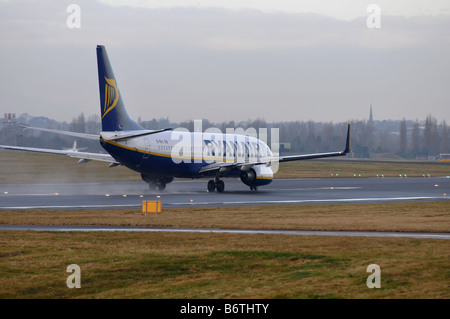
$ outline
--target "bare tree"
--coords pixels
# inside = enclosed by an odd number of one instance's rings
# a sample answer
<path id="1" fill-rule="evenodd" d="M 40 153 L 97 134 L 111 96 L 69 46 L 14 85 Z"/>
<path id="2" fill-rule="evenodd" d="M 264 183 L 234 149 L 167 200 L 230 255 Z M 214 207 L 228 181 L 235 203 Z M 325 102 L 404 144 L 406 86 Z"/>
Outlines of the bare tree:
<path id="1" fill-rule="evenodd" d="M 86 132 L 91 134 L 95 134 L 100 132 L 101 130 L 100 116 L 96 114 L 94 115 L 92 115 L 88 116 L 85 127 L 86 127 Z"/>
<path id="2" fill-rule="evenodd" d="M 85 133 L 86 131 L 86 122 L 85 118 L 84 113 L 82 113 L 77 117 L 73 119 L 70 125 L 70 129 L 71 131 Z"/>
<path id="3" fill-rule="evenodd" d="M 421 141 L 420 134 L 420 127 L 418 119 L 416 119 L 415 123 L 414 123 L 412 131 L 411 146 L 411 153 L 414 157 L 419 154 L 420 150 L 420 139 Z"/>
<path id="4" fill-rule="evenodd" d="M 441 135 L 440 148 L 440 153 L 445 153 L 450 151 L 449 137 L 449 133 L 447 125 L 445 120 L 443 120 L 440 126 Z"/>
<path id="5" fill-rule="evenodd" d="M 438 131 L 437 120 L 430 115 L 428 115 L 425 122 L 424 133 L 424 154 L 429 155 L 436 155 L 439 151 L 439 138 Z"/>
<path id="6" fill-rule="evenodd" d="M 405 156 L 407 153 L 407 131 L 406 120 L 407 119 L 403 118 L 400 123 L 399 138 L 399 153 L 401 156 Z"/>

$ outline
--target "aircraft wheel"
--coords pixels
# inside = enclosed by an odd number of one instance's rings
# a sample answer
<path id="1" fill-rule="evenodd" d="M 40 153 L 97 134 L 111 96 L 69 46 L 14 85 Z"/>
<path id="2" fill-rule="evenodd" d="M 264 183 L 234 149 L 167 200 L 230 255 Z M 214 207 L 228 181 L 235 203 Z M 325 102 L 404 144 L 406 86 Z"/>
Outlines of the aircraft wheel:
<path id="1" fill-rule="evenodd" d="M 213 180 L 209 180 L 211 181 L 208 181 L 207 188 L 208 192 L 214 192 L 216 187 L 215 182 Z"/>
<path id="2" fill-rule="evenodd" d="M 156 183 L 158 184 L 156 185 L 158 190 L 160 191 L 164 191 L 166 187 L 166 183 L 162 182 L 158 182 L 160 183 Z"/>
<path id="3" fill-rule="evenodd" d="M 225 186 L 223 181 L 219 180 L 216 184 L 217 191 L 221 193 L 222 192 L 224 191 Z"/>

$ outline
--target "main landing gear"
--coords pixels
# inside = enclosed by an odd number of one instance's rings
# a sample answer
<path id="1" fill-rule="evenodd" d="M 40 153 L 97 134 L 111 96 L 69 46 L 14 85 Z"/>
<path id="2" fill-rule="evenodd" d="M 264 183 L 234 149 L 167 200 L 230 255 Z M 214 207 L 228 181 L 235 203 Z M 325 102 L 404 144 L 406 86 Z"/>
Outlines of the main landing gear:
<path id="1" fill-rule="evenodd" d="M 152 191 L 158 190 L 159 191 L 164 191 L 166 187 L 166 182 L 161 180 L 156 180 L 148 184 L 149 185 L 149 189 Z"/>
<path id="2" fill-rule="evenodd" d="M 216 176 L 215 180 L 209 180 L 207 184 L 207 188 L 208 192 L 213 192 L 216 190 L 220 193 L 224 192 L 225 187 L 224 182 L 217 177 Z M 258 191 L 257 186 L 252 185 L 250 187 L 249 185 L 251 191 Z"/>
<path id="3" fill-rule="evenodd" d="M 157 176 L 152 176 L 141 174 L 141 178 L 147 183 L 148 183 L 150 191 L 164 191 L 166 187 L 166 184 L 170 183 L 173 181 L 173 177 Z"/>
<path id="4" fill-rule="evenodd" d="M 208 181 L 207 188 L 208 192 L 213 192 L 216 190 L 221 193 L 222 192 L 224 191 L 225 187 L 224 182 L 218 178 L 216 176 L 215 180 L 210 180 Z"/>

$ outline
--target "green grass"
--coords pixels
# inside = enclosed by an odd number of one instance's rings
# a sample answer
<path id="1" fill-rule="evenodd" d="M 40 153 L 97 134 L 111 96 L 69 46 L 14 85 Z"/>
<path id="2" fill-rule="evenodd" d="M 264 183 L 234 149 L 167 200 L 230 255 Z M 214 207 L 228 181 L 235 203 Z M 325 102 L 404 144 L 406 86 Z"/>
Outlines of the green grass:
<path id="1" fill-rule="evenodd" d="M 0 298 L 443 298 L 450 299 L 450 247 L 447 240 L 388 238 L 223 234 L 90 232 L 64 232 L 0 231 Z M 139 211 L 121 210 L 102 211 L 0 212 L 0 224 L 98 224 L 154 226 L 288 229 L 304 229 L 424 231 L 449 231 L 448 201 L 441 202 L 356 205 L 314 205 L 230 208 L 203 208 L 166 210 L 159 216 L 142 216 Z M 62 156 L 8 152 L 0 152 L 0 183 L 75 182 L 122 180 L 139 180 L 139 175 L 121 167 L 109 169 L 104 163 L 91 163 L 77 166 L 75 160 Z M 355 172 L 365 177 L 385 172 L 385 176 L 403 174 L 410 176 L 420 176 L 425 173 L 434 176 L 450 176 L 450 166 L 445 164 L 385 163 L 341 161 L 303 161 L 283 164 L 277 178 L 308 177 L 329 177 L 331 173 L 344 177 L 352 177 Z M 81 266 L 81 289 L 70 289 L 66 287 L 67 267 L 70 263 Z M 367 289 L 367 266 L 375 263 L 381 266 L 381 289 Z"/>
<path id="2" fill-rule="evenodd" d="M 450 262 L 450 247 L 447 240 L 309 236 L 224 234 L 89 232 L 64 232 L 0 231 L 0 298 L 449 298 Z M 278 206 L 257 207 L 169 209 L 158 215 L 143 216 L 138 210 L 86 211 L 0 212 L 0 224 L 96 224 L 153 226 L 158 225 L 199 228 L 203 227 L 291 229 L 340 229 L 442 231 L 447 233 L 450 229 L 448 210 L 449 202 L 435 202 L 382 204 Z M 366 287 L 367 266 L 374 263 L 380 265 L 382 289 L 370 289 Z M 74 263 L 81 267 L 81 289 L 70 289 L 66 287 L 67 266 Z"/>
<path id="3" fill-rule="evenodd" d="M 0 298 L 450 298 L 450 247 L 447 240 L 309 236 L 225 234 L 211 233 L 192 234 L 186 233 L 60 232 L 0 231 Z M 380 204 L 276 206 L 268 207 L 198 208 L 164 210 L 162 214 L 143 216 L 139 210 L 0 212 L 0 224 L 54 224 L 58 225 L 87 224 L 192 227 L 291 229 L 425 231 L 450 232 L 448 201 L 436 202 Z M 374 263 L 381 266 L 382 289 L 370 289 L 366 287 L 367 266 Z M 78 264 L 81 269 L 81 289 L 70 289 L 66 287 L 67 267 L 71 264 Z"/>
<path id="4" fill-rule="evenodd" d="M 294 162 L 280 163 L 279 169 L 275 176 L 277 178 L 293 178 L 348 177 L 391 177 L 399 177 L 399 175 L 411 177 L 420 177 L 429 175 L 433 177 L 440 176 L 450 176 L 450 163 L 433 162 L 425 163 L 415 163 L 414 161 L 392 162 L 383 162 L 348 159 L 343 160 L 300 161 Z"/>
<path id="5" fill-rule="evenodd" d="M 139 174 L 121 166 L 109 168 L 107 163 L 101 162 L 92 162 L 78 165 L 77 160 L 63 155 L 44 154 L 25 152 L 20 152 L 0 151 L 0 183 L 36 183 L 91 182 L 114 181 L 141 181 Z"/>
<path id="6" fill-rule="evenodd" d="M 93 232 L 83 233 L 68 232 L 62 233 L 22 231 L 1 231 L 0 298 L 449 298 L 449 242 L 442 240 L 420 240 L 410 239 L 325 237 L 311 236 L 207 234 Z M 366 267 L 373 263 L 380 264 L 382 289 L 368 289 L 366 285 Z M 81 289 L 70 289 L 66 287 L 67 266 L 74 263 L 81 267 Z"/>

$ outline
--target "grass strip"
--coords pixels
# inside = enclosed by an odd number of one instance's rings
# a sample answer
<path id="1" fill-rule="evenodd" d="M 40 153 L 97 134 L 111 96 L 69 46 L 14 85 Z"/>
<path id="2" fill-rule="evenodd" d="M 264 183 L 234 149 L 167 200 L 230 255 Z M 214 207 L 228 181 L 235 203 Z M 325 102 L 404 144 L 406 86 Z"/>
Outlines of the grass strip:
<path id="1" fill-rule="evenodd" d="M 172 233 L 73 232 L 0 231 L 0 298 L 450 298 L 449 281 L 450 253 L 448 241 L 440 240 L 346 237 L 263 235 L 207 234 Z M 81 270 L 81 289 L 70 289 L 66 287 L 67 267 L 71 264 L 78 264 Z M 369 264 L 378 264 L 381 269 L 381 289 L 370 289 L 365 285 L 369 274 L 366 270 Z"/>
<path id="2" fill-rule="evenodd" d="M 434 202 L 417 202 L 395 203 L 315 205 L 300 205 L 215 207 L 163 208 L 162 214 L 148 214 L 144 217 L 139 209 L 103 210 L 61 210 L 39 211 L 0 211 L 0 224 L 18 225 L 22 224 L 45 225 L 99 225 L 155 227 L 194 228 L 258 229 L 311 230 L 326 230 L 419 232 L 450 232 L 450 201 L 436 201 Z"/>

